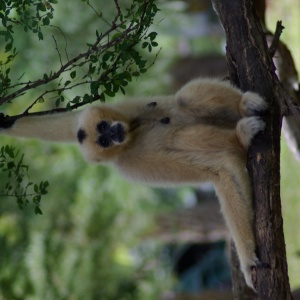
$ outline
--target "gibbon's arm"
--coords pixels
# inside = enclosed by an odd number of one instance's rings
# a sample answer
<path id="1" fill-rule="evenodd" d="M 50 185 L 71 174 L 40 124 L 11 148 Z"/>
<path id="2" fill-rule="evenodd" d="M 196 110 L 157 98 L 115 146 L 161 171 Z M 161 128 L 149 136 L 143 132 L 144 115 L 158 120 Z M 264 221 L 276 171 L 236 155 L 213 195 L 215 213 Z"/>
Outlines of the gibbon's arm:
<path id="1" fill-rule="evenodd" d="M 6 120 L 3 115 L 4 114 L 0 115 L 0 133 L 5 135 L 29 138 L 35 138 L 43 140 L 58 142 L 77 142 L 77 128 L 78 118 L 80 114 L 80 111 L 75 111 L 77 112 L 58 113 L 46 115 L 32 116 L 27 116 L 19 118 L 15 120 Z"/>

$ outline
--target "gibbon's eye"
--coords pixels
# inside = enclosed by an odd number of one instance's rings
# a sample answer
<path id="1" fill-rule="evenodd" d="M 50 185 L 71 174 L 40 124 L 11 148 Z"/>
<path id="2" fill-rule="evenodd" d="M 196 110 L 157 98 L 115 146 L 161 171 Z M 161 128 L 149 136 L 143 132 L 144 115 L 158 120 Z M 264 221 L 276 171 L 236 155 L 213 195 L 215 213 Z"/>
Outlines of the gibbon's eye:
<path id="1" fill-rule="evenodd" d="M 147 103 L 147 107 L 154 108 L 157 104 L 157 102 L 152 102 L 148 104 Z"/>
<path id="2" fill-rule="evenodd" d="M 87 136 L 86 132 L 82 129 L 79 129 L 77 133 L 77 138 L 80 144 L 83 142 L 83 141 Z"/>
<path id="3" fill-rule="evenodd" d="M 108 137 L 104 135 L 101 135 L 98 139 L 97 143 L 102 147 L 104 148 L 108 148 L 112 143 L 112 142 L 111 138 Z"/>
<path id="4" fill-rule="evenodd" d="M 110 124 L 106 121 L 101 121 L 101 122 L 97 124 L 97 129 L 99 133 L 103 133 L 107 132 L 110 128 Z"/>
<path id="5" fill-rule="evenodd" d="M 159 121 L 163 124 L 169 124 L 170 120 L 170 118 L 168 117 L 166 117 L 162 119 Z"/>

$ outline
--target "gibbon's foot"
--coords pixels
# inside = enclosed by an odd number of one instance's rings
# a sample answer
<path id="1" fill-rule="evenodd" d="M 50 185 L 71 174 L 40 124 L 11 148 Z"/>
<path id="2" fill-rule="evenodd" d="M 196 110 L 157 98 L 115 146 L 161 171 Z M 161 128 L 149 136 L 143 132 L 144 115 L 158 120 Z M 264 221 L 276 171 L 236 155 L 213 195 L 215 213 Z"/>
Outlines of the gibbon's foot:
<path id="1" fill-rule="evenodd" d="M 265 127 L 265 123 L 264 121 L 260 119 L 260 117 L 253 116 L 251 117 L 246 117 L 241 119 L 237 124 L 236 129 L 237 135 L 239 139 L 243 146 L 247 148 L 250 144 L 252 139 L 258 132 L 263 131 Z"/>
<path id="2" fill-rule="evenodd" d="M 252 92 L 245 92 L 242 96 L 242 98 L 240 104 L 240 110 L 242 115 L 244 116 L 248 116 L 261 115 L 261 112 L 265 111 L 268 107 L 266 102 L 261 96 L 256 93 Z"/>
<path id="3" fill-rule="evenodd" d="M 260 264 L 261 266 L 262 264 L 256 256 L 251 259 L 248 260 L 245 265 L 241 265 L 241 269 L 243 273 L 245 278 L 246 284 L 254 290 L 256 290 L 255 289 L 252 278 L 252 270 L 258 268 L 259 268 Z"/>

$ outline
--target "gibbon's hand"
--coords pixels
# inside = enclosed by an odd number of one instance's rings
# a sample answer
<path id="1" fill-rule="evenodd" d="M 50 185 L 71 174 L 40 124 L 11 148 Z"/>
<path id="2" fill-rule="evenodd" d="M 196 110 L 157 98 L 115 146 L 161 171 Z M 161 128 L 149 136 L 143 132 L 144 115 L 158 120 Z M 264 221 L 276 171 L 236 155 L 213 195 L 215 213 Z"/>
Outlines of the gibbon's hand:
<path id="1" fill-rule="evenodd" d="M 16 119 L 17 118 L 6 116 L 2 113 L 0 113 L 0 130 L 2 129 L 6 129 L 11 127 L 14 123 Z"/>

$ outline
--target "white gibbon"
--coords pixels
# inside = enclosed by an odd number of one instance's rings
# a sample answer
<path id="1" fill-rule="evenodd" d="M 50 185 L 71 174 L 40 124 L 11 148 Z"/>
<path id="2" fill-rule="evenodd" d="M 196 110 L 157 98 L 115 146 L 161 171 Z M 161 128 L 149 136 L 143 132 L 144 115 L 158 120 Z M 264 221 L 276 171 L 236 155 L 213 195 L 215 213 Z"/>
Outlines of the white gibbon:
<path id="1" fill-rule="evenodd" d="M 25 116 L 12 121 L 2 115 L 0 119 L 0 134 L 53 141 L 66 142 L 77 142 L 84 156 L 90 161 L 102 163 L 111 162 L 128 178 L 159 186 L 196 185 L 204 181 L 210 181 L 214 183 L 220 202 L 222 211 L 230 231 L 236 247 L 242 271 L 249 286 L 253 288 L 250 268 L 260 264 L 255 252 L 255 242 L 253 230 L 253 212 L 250 182 L 246 167 L 246 159 L 247 150 L 252 138 L 265 127 L 264 122 L 256 115 L 267 108 L 266 102 L 257 94 L 250 92 L 243 92 L 226 82 L 215 79 L 195 79 L 184 86 L 174 95 L 134 99 L 115 104 L 102 104 L 77 111 L 39 116 Z"/>

